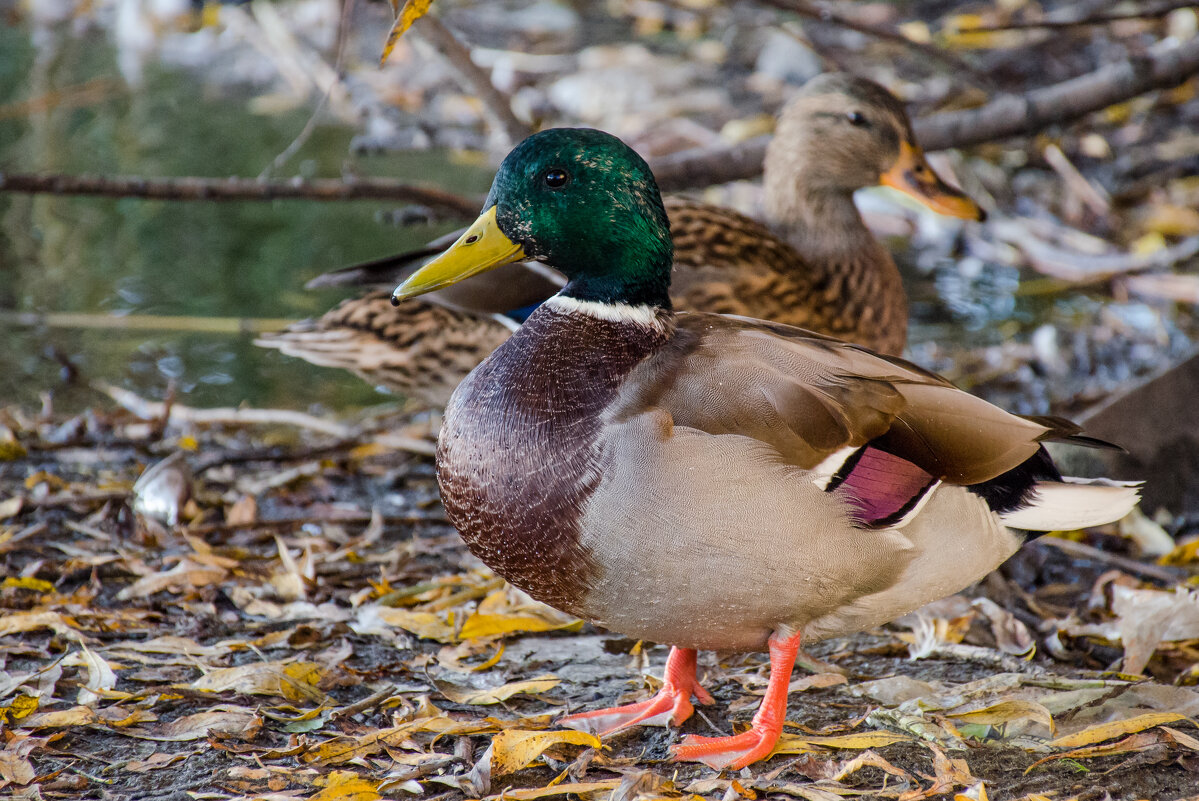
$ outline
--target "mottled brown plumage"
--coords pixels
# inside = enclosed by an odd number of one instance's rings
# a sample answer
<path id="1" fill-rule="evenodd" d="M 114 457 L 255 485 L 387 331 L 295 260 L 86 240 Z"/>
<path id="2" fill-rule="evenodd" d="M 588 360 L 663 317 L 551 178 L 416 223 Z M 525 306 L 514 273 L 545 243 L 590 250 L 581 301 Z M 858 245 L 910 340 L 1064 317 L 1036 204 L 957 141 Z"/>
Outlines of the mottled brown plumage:
<path id="1" fill-rule="evenodd" d="M 977 206 L 941 182 L 922 160 L 902 105 L 885 89 L 867 80 L 839 73 L 816 78 L 783 110 L 764 165 L 765 223 L 730 210 L 684 198 L 665 198 L 676 253 L 671 293 L 677 309 L 742 315 L 786 323 L 893 354 L 902 353 L 907 337 L 907 301 L 899 272 L 889 254 L 868 231 L 852 200 L 854 190 L 879 183 L 881 177 L 910 166 L 923 176 L 898 188 L 958 216 L 979 216 Z M 429 336 L 394 337 L 403 324 L 416 324 L 421 332 L 432 330 L 434 323 L 417 324 L 418 311 L 400 311 L 394 324 L 374 296 L 348 301 L 320 319 L 260 339 L 258 343 L 319 364 L 347 367 L 374 384 L 440 406 L 472 366 L 468 357 L 448 362 L 437 353 L 445 339 Z M 430 296 L 431 302 L 452 308 L 455 315 L 437 315 L 436 327 L 457 326 L 463 330 L 455 342 L 477 335 L 476 364 L 507 336 L 508 325 L 479 313 L 520 308 L 540 302 L 560 287 L 537 265 L 526 275 L 515 265 Z M 422 250 L 331 274 L 319 283 L 368 283 L 390 288 L 406 278 L 431 252 Z M 356 326 L 351 337 L 341 330 L 357 304 L 368 306 L 371 326 Z M 904 142 L 916 155 L 910 165 L 901 151 Z"/>

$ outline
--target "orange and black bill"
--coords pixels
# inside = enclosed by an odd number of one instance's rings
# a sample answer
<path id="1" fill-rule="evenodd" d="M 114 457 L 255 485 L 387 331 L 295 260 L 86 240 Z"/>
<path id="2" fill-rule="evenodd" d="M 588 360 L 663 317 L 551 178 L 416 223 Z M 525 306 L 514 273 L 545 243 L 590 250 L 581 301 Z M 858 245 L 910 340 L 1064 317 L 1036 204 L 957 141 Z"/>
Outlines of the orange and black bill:
<path id="1" fill-rule="evenodd" d="M 928 163 L 921 148 L 907 141 L 902 141 L 897 161 L 881 178 L 880 183 L 909 195 L 915 198 L 936 212 L 950 216 L 981 221 L 985 219 L 985 212 L 968 196 L 960 190 L 949 185 L 936 173 Z"/>

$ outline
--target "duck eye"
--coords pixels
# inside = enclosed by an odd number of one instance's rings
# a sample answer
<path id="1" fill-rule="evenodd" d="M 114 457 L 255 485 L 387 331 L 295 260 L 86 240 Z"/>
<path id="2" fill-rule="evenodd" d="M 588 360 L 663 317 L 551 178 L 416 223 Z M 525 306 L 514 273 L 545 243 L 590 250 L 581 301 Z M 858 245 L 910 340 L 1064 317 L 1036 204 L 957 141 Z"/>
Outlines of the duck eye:
<path id="1" fill-rule="evenodd" d="M 869 122 L 861 112 L 855 110 L 847 113 L 847 119 L 853 126 L 862 128 L 869 127 Z"/>
<path id="2" fill-rule="evenodd" d="M 551 189 L 559 189 L 566 185 L 569 179 L 569 175 L 565 170 L 558 168 L 554 168 L 549 170 L 544 174 L 543 179 L 544 185 Z"/>

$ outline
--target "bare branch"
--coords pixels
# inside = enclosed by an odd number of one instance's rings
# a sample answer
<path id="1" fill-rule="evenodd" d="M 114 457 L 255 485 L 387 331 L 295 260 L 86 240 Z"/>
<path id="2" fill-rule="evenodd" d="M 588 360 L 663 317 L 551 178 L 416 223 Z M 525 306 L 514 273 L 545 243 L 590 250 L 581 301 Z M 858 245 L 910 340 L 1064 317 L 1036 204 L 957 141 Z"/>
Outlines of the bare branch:
<path id="1" fill-rule="evenodd" d="M 1172 47 L 1161 42 L 1145 55 L 1101 67 L 1093 72 L 1021 95 L 1004 95 L 978 108 L 933 115 L 915 122 L 916 134 L 926 149 L 933 150 L 966 146 L 1041 130 L 1050 125 L 1072 121 L 1088 114 L 1153 90 L 1177 85 L 1199 71 L 1199 37 Z"/>
<path id="2" fill-rule="evenodd" d="M 895 29 L 875 26 L 857 22 L 825 8 L 816 6 L 804 0 L 759 0 L 760 3 L 815 21 L 829 24 L 850 30 L 881 40 L 898 44 L 951 67 L 956 71 L 965 73 L 977 84 L 993 86 L 991 78 L 956 56 L 940 48 L 925 43 L 914 41 Z"/>
<path id="3" fill-rule="evenodd" d="M 1177 85 L 1199 71 L 1199 37 L 1173 47 L 1160 42 L 1147 55 L 1108 65 L 1084 75 L 1020 95 L 1005 94 L 982 106 L 972 109 L 935 114 L 914 121 L 916 136 L 925 149 L 931 151 L 972 145 L 1041 130 L 1050 125 L 1065 123 L 1149 91 Z M 760 173 L 769 136 L 760 136 L 736 145 L 692 149 L 653 160 L 651 164 L 663 190 L 676 190 L 752 178 Z"/>
<path id="4" fill-rule="evenodd" d="M 957 31 L 962 34 L 1037 29 L 1065 29 L 1079 27 L 1110 24 L 1116 22 L 1131 20 L 1147 20 L 1159 18 L 1180 9 L 1195 7 L 1195 0 L 1170 0 L 1172 1 L 1153 7 L 1127 12 L 1103 13 L 1075 19 L 1047 19 L 1036 21 L 1023 21 L 961 28 Z"/>
<path id="5" fill-rule="evenodd" d="M 518 119 L 513 112 L 509 98 L 495 87 L 487 73 L 472 61 L 470 50 L 434 15 L 426 14 L 417 21 L 414 27 L 415 32 L 436 49 L 467 86 L 478 96 L 493 127 L 504 134 L 510 145 L 514 145 L 533 133 L 530 126 Z"/>
<path id="6" fill-rule="evenodd" d="M 464 218 L 473 218 L 479 210 L 479 200 L 427 186 L 375 178 L 263 181 L 239 177 L 221 178 L 186 177 L 174 178 L 146 178 L 135 176 L 119 176 L 0 173 L 0 192 L 38 193 L 192 201 L 265 201 L 283 199 L 300 199 L 324 201 L 379 200 L 420 204 L 441 212 Z"/>

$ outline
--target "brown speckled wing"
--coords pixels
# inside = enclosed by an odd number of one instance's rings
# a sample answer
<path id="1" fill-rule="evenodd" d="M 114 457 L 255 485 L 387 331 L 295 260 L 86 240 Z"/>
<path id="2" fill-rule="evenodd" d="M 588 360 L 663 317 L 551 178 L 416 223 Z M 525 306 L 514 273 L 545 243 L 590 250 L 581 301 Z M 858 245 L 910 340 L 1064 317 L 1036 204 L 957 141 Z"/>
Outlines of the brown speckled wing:
<path id="1" fill-rule="evenodd" d="M 675 197 L 665 198 L 676 250 L 671 292 L 677 309 L 739 315 L 771 320 L 825 334 L 898 356 L 906 342 L 908 309 L 901 279 L 890 255 L 875 240 L 867 238 L 853 249 L 853 256 L 804 257 L 804 242 L 789 243 L 758 221 L 724 208 Z"/>
<path id="2" fill-rule="evenodd" d="M 492 317 L 469 314 L 416 300 L 393 307 L 388 290 L 345 301 L 319 318 L 298 323 L 278 333 L 264 335 L 255 342 L 321 366 L 349 369 L 369 382 L 406 397 L 416 398 L 433 406 L 444 406 L 460 381 L 511 334 L 510 329 Z"/>

